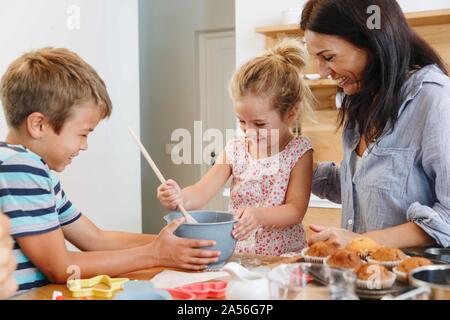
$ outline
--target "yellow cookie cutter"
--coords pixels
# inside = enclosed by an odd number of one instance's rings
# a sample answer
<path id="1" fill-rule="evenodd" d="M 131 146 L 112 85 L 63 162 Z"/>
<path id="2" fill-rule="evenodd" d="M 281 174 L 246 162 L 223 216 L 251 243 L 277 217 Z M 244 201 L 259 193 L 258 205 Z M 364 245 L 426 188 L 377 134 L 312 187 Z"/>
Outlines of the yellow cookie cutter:
<path id="1" fill-rule="evenodd" d="M 68 288 L 71 293 L 72 297 L 76 298 L 87 297 L 110 298 L 112 297 L 114 292 L 118 290 L 123 288 L 123 284 L 130 280 L 127 278 L 112 278 L 106 275 L 101 275 L 88 279 L 81 279 L 69 280 L 67 283 Z M 109 288 L 95 288 L 99 285 L 104 285 Z"/>

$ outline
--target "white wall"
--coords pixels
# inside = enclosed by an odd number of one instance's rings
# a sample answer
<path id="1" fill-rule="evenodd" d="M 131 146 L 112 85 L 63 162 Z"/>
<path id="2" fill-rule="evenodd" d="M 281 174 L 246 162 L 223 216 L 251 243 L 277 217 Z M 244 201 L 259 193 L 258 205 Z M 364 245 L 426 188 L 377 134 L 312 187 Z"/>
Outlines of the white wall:
<path id="1" fill-rule="evenodd" d="M 90 135 L 88 151 L 83 153 L 60 175 L 63 188 L 75 205 L 102 228 L 137 232 L 141 232 L 140 154 L 125 128 L 130 124 L 138 133 L 139 123 L 138 4 L 138 0 L 0 0 L 0 73 L 3 74 L 10 62 L 24 52 L 30 50 L 47 46 L 66 47 L 76 52 L 97 70 L 99 74 L 105 81 L 113 103 L 114 109 L 110 119 L 100 123 L 95 132 Z M 69 30 L 67 23 L 69 5 L 77 5 L 81 10 L 80 30 Z M 2 111 L 0 121 L 0 140 L 5 139 L 6 127 Z"/>
<path id="2" fill-rule="evenodd" d="M 289 8 L 302 7 L 306 1 L 304 0 L 279 0 L 275 1 L 271 0 L 236 0 L 236 62 L 238 66 L 258 54 L 264 49 L 264 36 L 255 32 L 255 27 L 282 24 L 283 19 L 282 11 Z"/>
<path id="3" fill-rule="evenodd" d="M 166 144 L 170 143 L 171 133 L 175 128 L 186 128 L 193 134 L 194 121 L 200 119 L 198 79 L 198 41 L 199 33 L 203 32 L 234 29 L 235 23 L 235 11 L 234 0 L 163 0 L 157 1 L 139 0 L 141 99 L 141 133 L 143 142 L 167 179 L 172 178 L 184 186 L 194 183 L 198 179 L 199 165 L 174 165 L 166 151 Z M 145 232 L 154 233 L 158 232 L 165 223 L 162 216 L 168 212 L 159 203 L 156 197 L 156 188 L 160 184 L 154 174 L 146 163 L 142 161 L 142 188 L 143 228 Z"/>
<path id="4" fill-rule="evenodd" d="M 402 8 L 404 12 L 409 12 L 424 11 L 431 10 L 446 9 L 450 8 L 450 0 L 429 0 L 425 1 L 421 0 L 397 0 Z"/>
<path id="5" fill-rule="evenodd" d="M 258 34 L 254 31 L 256 27 L 271 25 L 281 24 L 283 20 L 282 11 L 290 8 L 303 7 L 307 0 L 236 0 L 236 37 L 237 59 L 237 65 L 241 64 L 262 51 L 264 48 L 264 39 L 263 35 Z M 405 12 L 423 11 L 427 10 L 442 9 L 450 8 L 450 0 L 429 0 L 425 1 L 419 0 L 399 0 L 400 5 Z"/>

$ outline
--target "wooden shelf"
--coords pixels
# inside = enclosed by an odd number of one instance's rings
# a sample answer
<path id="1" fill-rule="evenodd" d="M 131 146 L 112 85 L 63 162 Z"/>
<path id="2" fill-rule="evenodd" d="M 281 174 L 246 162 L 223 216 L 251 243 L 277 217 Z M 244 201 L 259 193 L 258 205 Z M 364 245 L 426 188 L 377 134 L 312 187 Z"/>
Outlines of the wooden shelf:
<path id="1" fill-rule="evenodd" d="M 416 12 L 409 13 L 405 13 L 405 16 L 409 24 L 414 27 L 421 26 L 426 26 L 444 24 L 450 24 L 450 9 L 444 9 L 442 10 L 436 10 Z M 293 35 L 299 37 L 303 37 L 303 32 L 304 31 L 300 30 L 299 24 L 289 24 L 285 25 L 275 25 L 259 27 L 256 28 L 255 31 L 266 36 L 272 37 L 276 36 L 281 33 Z"/>
<path id="2" fill-rule="evenodd" d="M 254 30 L 258 33 L 262 34 L 267 37 L 268 36 L 275 36 L 280 33 L 284 33 L 293 34 L 296 36 L 301 37 L 303 36 L 303 32 L 297 24 L 290 24 L 286 25 L 274 25 L 262 27 L 258 27 Z"/>
<path id="3" fill-rule="evenodd" d="M 332 87 L 336 87 L 338 82 L 336 80 L 328 79 L 311 80 L 305 79 L 308 84 L 312 89 L 315 88 L 321 88 Z"/>
<path id="4" fill-rule="evenodd" d="M 439 10 L 425 11 L 419 12 L 405 13 L 406 18 L 409 24 L 414 27 L 435 25 L 442 24 L 450 24 L 450 9 L 442 9 L 444 10 Z"/>
<path id="5" fill-rule="evenodd" d="M 274 33 L 274 34 L 282 32 L 295 33 L 296 33 L 300 36 L 304 35 L 303 34 L 298 24 L 288 24 L 286 25 L 275 25 L 263 27 L 258 27 L 255 29 L 257 33 L 263 34 L 265 35 Z"/>

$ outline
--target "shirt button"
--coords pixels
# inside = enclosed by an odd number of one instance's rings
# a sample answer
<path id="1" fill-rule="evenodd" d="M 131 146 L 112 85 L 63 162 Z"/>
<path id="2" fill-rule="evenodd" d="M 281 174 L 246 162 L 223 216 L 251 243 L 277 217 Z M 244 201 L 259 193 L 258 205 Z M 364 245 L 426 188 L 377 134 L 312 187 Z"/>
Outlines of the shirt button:
<path id="1" fill-rule="evenodd" d="M 348 220 L 348 225 L 353 225 L 353 220 L 351 219 Z"/>

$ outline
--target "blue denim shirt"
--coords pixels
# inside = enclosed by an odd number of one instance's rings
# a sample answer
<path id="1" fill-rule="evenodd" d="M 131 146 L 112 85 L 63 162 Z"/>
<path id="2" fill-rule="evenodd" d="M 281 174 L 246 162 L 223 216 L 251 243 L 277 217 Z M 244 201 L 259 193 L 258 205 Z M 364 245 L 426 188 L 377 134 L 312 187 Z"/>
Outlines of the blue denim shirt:
<path id="1" fill-rule="evenodd" d="M 313 193 L 322 198 L 326 198 L 333 202 L 342 203 L 342 227 L 357 233 L 383 229 L 412 221 L 420 227 L 440 245 L 446 247 L 450 247 L 450 80 L 436 65 L 429 65 L 413 73 L 405 83 L 401 93 L 405 98 L 400 108 L 398 119 L 392 132 L 384 135 L 376 141 L 368 154 L 362 158 L 361 166 L 352 176 L 351 161 L 352 155 L 360 139 L 359 133 L 354 129 L 344 130 L 343 138 L 344 158 L 339 168 L 333 163 L 320 163 L 314 173 L 313 186 Z"/>

